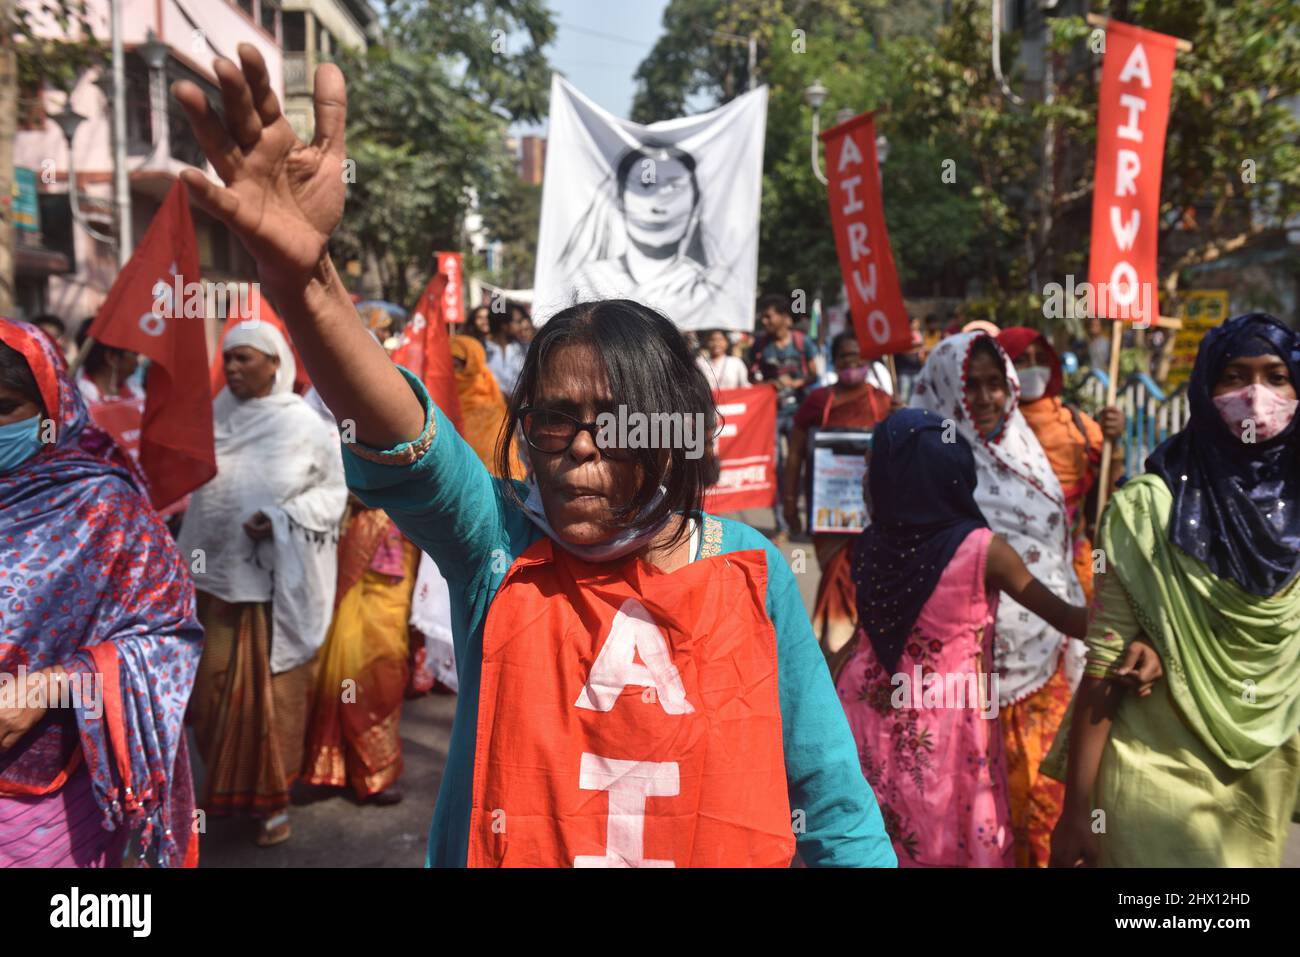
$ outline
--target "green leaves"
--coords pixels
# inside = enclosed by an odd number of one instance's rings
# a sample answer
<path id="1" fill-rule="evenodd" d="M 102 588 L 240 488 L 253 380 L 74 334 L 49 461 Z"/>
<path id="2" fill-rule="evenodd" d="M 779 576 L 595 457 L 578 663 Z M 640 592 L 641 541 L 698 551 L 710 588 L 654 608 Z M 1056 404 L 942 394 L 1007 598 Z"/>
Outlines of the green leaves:
<path id="1" fill-rule="evenodd" d="M 1019 108 L 1003 97 L 991 70 L 990 0 L 908 4 L 723 0 L 672 0 L 664 14 L 665 32 L 641 66 L 634 118 L 646 122 L 682 114 L 693 97 L 721 103 L 743 91 L 745 49 L 712 42 L 710 29 L 758 35 L 758 74 L 770 89 L 758 278 L 764 289 L 802 288 L 834 296 L 840 283 L 824 187 L 813 178 L 809 162 L 811 113 L 803 102 L 803 89 L 819 78 L 829 92 L 821 114 L 824 129 L 845 106 L 855 113 L 885 105 L 876 125 L 890 140 L 890 157 L 883 170 L 886 210 L 895 256 L 908 295 L 982 295 L 992 311 L 1019 315 L 1031 307 L 1043 283 L 1086 270 L 1096 135 L 1096 78 L 1101 59 L 1092 49 L 1094 30 L 1080 17 L 1055 17 L 1047 21 L 1057 89 L 1051 104 L 1040 100 L 1015 67 L 1020 34 L 1003 36 L 1002 60 L 1010 85 L 1028 102 Z M 1210 0 L 1130 0 L 1122 14 L 1126 22 L 1193 41 L 1195 50 L 1178 56 L 1164 162 L 1162 208 L 1167 217 L 1160 244 L 1162 276 L 1202 260 L 1227 239 L 1245 232 L 1265 243 L 1287 217 L 1300 213 L 1300 126 L 1287 100 L 1300 94 L 1300 3 L 1217 3 Z M 956 161 L 956 183 L 942 183 L 940 163 Z M 793 29 L 805 31 L 804 53 L 791 50 Z M 1258 182 L 1243 182 L 1243 162 L 1253 160 Z M 1051 142 L 1052 176 L 1044 177 L 1045 144 Z M 1252 218 L 1252 207 L 1272 215 Z"/>
<path id="2" fill-rule="evenodd" d="M 506 148 L 507 126 L 514 120 L 535 120 L 545 112 L 551 72 L 542 48 L 554 38 L 554 23 L 542 0 L 500 0 L 488 5 L 462 0 L 393 0 L 389 3 L 382 40 L 363 53 L 345 53 L 338 59 L 348 81 L 349 109 L 348 150 L 358 169 L 335 245 L 343 255 L 363 260 L 378 277 L 384 298 L 410 305 L 431 274 L 435 250 L 463 248 L 463 222 L 476 195 L 496 195 L 517 180 L 514 155 Z"/>

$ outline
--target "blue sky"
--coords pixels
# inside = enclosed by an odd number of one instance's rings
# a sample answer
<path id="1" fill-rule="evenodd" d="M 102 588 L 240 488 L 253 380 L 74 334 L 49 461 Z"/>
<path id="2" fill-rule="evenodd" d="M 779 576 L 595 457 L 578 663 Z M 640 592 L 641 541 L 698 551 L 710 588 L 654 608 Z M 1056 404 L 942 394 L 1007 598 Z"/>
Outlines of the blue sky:
<path id="1" fill-rule="evenodd" d="M 587 96 L 619 117 L 628 116 L 635 90 L 634 73 L 661 33 L 662 13 L 669 0 L 550 0 L 549 4 L 557 25 L 557 40 L 546 50 L 552 65 Z M 518 126 L 516 132 L 530 132 L 530 128 Z"/>

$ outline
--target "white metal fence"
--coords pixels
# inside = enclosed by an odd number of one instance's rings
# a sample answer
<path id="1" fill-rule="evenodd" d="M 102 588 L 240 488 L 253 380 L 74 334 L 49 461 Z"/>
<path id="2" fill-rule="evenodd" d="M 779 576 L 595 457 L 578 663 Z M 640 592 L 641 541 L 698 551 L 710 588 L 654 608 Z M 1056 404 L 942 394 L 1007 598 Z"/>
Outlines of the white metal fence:
<path id="1" fill-rule="evenodd" d="M 1185 383 L 1167 395 L 1146 373 L 1136 373 L 1119 387 L 1116 404 L 1125 414 L 1125 433 L 1122 440 L 1126 474 L 1132 476 L 1143 473 L 1147 456 L 1164 440 L 1184 427 L 1189 419 L 1189 404 Z M 1105 403 L 1108 379 L 1103 371 L 1092 369 L 1077 390 L 1079 397 L 1091 409 L 1101 409 Z"/>

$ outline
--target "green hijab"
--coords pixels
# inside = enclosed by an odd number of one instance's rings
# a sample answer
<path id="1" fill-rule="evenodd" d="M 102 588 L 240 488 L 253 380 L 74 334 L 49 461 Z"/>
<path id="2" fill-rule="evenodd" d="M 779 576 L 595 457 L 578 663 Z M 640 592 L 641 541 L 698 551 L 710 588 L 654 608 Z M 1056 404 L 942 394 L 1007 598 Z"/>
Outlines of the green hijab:
<path id="1" fill-rule="evenodd" d="M 1216 577 L 1206 566 L 1170 542 L 1167 536 L 1172 497 L 1163 479 L 1148 473 L 1129 482 L 1114 497 L 1103 522 L 1101 548 L 1127 592 L 1136 616 L 1161 656 L 1172 696 L 1184 719 L 1209 750 L 1232 769 L 1251 769 L 1300 729 L 1300 577 L 1268 598 L 1250 594 L 1230 579 Z"/>

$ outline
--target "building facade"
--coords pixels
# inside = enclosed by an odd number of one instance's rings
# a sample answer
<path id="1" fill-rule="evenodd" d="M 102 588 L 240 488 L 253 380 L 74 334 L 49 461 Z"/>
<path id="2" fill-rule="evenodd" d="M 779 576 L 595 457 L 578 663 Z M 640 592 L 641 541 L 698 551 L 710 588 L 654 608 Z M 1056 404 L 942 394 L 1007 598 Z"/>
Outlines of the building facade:
<path id="1" fill-rule="evenodd" d="M 376 14 L 365 0 L 283 0 L 283 27 L 284 111 L 299 138 L 309 141 L 313 134 L 314 118 L 312 90 L 316 67 L 332 58 L 336 51 L 346 48 L 366 48 L 378 23 Z"/>
<path id="2" fill-rule="evenodd" d="M 19 314 L 27 316 L 44 311 L 60 315 L 71 331 L 99 308 L 118 272 L 113 201 L 113 160 L 110 67 L 108 62 L 83 73 L 69 94 L 49 89 L 21 91 L 19 129 L 15 139 L 15 167 L 33 173 L 45 245 L 55 255 L 42 257 L 61 269 L 15 268 Z M 182 168 L 193 165 L 215 179 L 168 88 L 180 78 L 195 81 L 215 104 L 221 102 L 212 63 L 217 55 L 237 60 L 237 45 L 249 42 L 265 58 L 276 95 L 284 96 L 282 50 L 283 14 L 279 0 L 112 0 L 122 5 L 127 111 L 126 152 L 131 198 L 131 234 L 137 244 Z M 254 264 L 230 231 L 196 207 L 192 209 L 203 277 L 207 281 L 245 281 L 257 278 Z M 110 40 L 110 0 L 87 0 L 88 22 L 107 52 Z M 70 110 L 82 117 L 69 139 L 54 118 Z"/>

